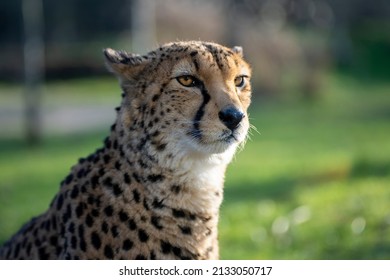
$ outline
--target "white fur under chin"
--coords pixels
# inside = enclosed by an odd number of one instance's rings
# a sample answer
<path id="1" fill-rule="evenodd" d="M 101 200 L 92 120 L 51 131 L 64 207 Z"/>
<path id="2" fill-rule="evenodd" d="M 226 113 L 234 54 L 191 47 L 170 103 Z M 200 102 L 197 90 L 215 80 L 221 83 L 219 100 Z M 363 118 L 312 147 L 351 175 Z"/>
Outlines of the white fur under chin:
<path id="1" fill-rule="evenodd" d="M 227 165 L 232 159 L 238 145 L 237 143 L 233 143 L 226 148 L 226 144 L 224 152 L 217 153 L 208 153 L 207 149 L 199 150 L 199 145 L 196 150 L 192 145 L 187 150 L 187 151 L 182 159 L 180 168 L 187 171 L 188 175 L 192 175 L 197 182 L 198 180 L 199 186 L 212 185 L 219 186 L 223 184 L 224 176 L 225 169 Z"/>
<path id="2" fill-rule="evenodd" d="M 217 213 L 221 204 L 226 167 L 232 159 L 239 144 L 235 141 L 229 145 L 226 143 L 221 143 L 224 147 L 224 151 L 219 153 L 214 153 L 208 151 L 213 147 L 208 148 L 203 145 L 192 141 L 187 137 L 182 137 L 180 141 L 171 144 L 169 151 L 176 156 L 169 160 L 162 161 L 163 164 L 171 170 L 174 170 L 175 183 L 178 184 L 191 187 L 190 195 L 184 195 L 178 200 L 174 202 L 184 209 L 187 209 L 195 213 L 206 211 L 210 213 Z M 218 197 L 215 193 L 219 193 Z"/>

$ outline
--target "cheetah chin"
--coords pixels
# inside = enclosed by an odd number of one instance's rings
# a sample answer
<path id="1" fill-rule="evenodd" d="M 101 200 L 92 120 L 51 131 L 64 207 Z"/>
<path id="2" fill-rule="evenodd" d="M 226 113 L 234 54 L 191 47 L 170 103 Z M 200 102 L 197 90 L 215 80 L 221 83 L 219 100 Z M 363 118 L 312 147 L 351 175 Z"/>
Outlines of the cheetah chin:
<path id="1" fill-rule="evenodd" d="M 117 116 L 109 135 L 102 146 L 89 156 L 80 159 L 63 181 L 47 211 L 27 223 L 0 248 L 0 259 L 219 259 L 218 234 L 219 209 L 222 201 L 225 171 L 237 148 L 245 142 L 249 126 L 247 110 L 251 101 L 250 66 L 244 59 L 241 47 L 228 48 L 214 43 L 197 41 L 167 43 L 143 56 L 105 48 L 104 55 L 108 69 L 118 78 L 122 91 L 122 101 L 117 109 Z"/>

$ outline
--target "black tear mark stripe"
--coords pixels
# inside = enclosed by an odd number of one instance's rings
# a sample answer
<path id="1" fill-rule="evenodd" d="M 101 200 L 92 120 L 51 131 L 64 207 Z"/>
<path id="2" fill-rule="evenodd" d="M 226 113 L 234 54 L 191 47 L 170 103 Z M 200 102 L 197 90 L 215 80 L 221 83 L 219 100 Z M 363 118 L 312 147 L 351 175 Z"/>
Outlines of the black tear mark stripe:
<path id="1" fill-rule="evenodd" d="M 210 96 L 206 88 L 205 88 L 203 84 L 200 89 L 203 97 L 203 101 L 197 112 L 193 121 L 193 130 L 194 128 L 192 135 L 193 136 L 198 139 L 201 139 L 202 135 L 201 131 L 200 130 L 200 122 L 205 112 L 205 107 L 208 103 L 210 100 Z"/>

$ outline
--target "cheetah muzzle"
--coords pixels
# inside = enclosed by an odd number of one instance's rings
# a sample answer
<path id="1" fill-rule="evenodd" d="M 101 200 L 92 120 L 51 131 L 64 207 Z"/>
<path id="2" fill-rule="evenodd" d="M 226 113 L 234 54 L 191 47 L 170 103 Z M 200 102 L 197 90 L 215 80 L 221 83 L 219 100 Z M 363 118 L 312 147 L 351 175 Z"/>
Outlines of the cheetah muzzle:
<path id="1" fill-rule="evenodd" d="M 191 41 L 169 43 L 143 56 L 108 49 L 104 50 L 107 67 L 118 77 L 123 92 L 121 105 L 117 109 L 117 118 L 102 148 L 85 158 L 81 158 L 61 184 L 60 189 L 46 212 L 27 223 L 0 249 L 0 259 L 219 259 L 217 227 L 222 196 L 225 170 L 237 147 L 245 141 L 249 126 L 247 110 L 250 103 L 250 66 L 244 61 L 241 47 L 229 48 L 213 43 Z"/>

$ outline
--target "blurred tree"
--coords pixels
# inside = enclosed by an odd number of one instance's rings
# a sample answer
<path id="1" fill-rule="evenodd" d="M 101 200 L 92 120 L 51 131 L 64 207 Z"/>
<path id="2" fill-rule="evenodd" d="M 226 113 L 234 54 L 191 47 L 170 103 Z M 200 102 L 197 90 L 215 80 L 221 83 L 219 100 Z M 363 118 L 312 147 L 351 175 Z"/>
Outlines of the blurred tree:
<path id="1" fill-rule="evenodd" d="M 131 27 L 132 51 L 138 53 L 145 53 L 145 50 L 149 50 L 156 45 L 156 27 L 155 6 L 156 4 L 154 0 L 131 0 L 132 5 L 131 12 Z"/>
<path id="2" fill-rule="evenodd" d="M 25 40 L 24 43 L 24 60 L 25 86 L 26 130 L 27 140 L 29 144 L 36 144 L 40 141 L 41 135 L 41 89 L 44 77 L 44 52 L 43 29 L 43 9 L 42 0 L 23 0 L 22 7 Z"/>

